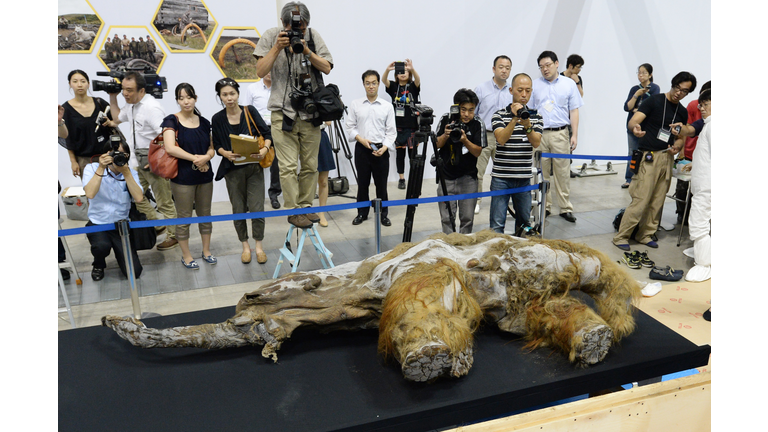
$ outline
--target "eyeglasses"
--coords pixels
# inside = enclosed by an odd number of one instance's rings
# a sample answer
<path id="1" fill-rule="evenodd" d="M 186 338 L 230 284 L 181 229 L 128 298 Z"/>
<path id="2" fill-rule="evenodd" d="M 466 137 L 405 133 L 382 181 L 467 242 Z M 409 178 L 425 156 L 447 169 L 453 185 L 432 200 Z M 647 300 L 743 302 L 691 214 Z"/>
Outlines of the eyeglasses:
<path id="1" fill-rule="evenodd" d="M 550 63 L 542 65 L 538 68 L 541 70 L 547 69 L 554 65 L 553 61 L 552 63 L 551 61 Z"/>
<path id="2" fill-rule="evenodd" d="M 377 81 L 375 82 L 364 82 L 364 86 L 369 87 L 374 87 L 379 85 L 379 82 Z"/>
<path id="3" fill-rule="evenodd" d="M 690 94 L 691 90 L 690 88 L 685 88 L 687 89 L 682 88 L 678 85 L 676 85 L 671 88 L 676 92 L 680 92 L 684 95 Z"/>
<path id="4" fill-rule="evenodd" d="M 701 109 L 709 109 L 711 105 L 711 101 L 706 101 L 708 102 L 700 103 L 698 104 L 698 108 Z"/>
<path id="5" fill-rule="evenodd" d="M 229 85 L 227 86 L 232 86 L 237 85 L 236 81 L 231 78 L 227 77 L 225 77 L 217 81 L 217 85 L 222 86 Z"/>

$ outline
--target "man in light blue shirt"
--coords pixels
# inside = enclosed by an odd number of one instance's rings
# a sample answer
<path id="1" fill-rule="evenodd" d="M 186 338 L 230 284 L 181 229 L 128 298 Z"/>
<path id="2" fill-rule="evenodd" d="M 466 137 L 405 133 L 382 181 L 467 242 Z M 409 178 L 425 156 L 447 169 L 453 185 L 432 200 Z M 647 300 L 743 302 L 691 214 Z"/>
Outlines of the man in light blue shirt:
<path id="1" fill-rule="evenodd" d="M 509 87 L 506 82 L 510 75 L 512 63 L 509 57 L 505 55 L 499 55 L 494 59 L 493 68 L 493 78 L 476 87 L 474 91 L 480 101 L 475 110 L 477 115 L 483 120 L 486 132 L 487 146 L 482 151 L 477 160 L 478 180 L 478 187 L 477 192 L 483 192 L 483 178 L 489 161 L 494 157 L 496 150 L 496 141 L 493 133 L 492 118 L 495 112 L 508 106 L 513 102 Z M 479 213 L 481 199 L 478 198 L 474 214 Z"/>
<path id="2" fill-rule="evenodd" d="M 137 172 L 128 166 L 127 161 L 130 156 L 130 148 L 122 143 L 118 150 L 124 157 L 125 164 L 117 165 L 114 161 L 115 151 L 101 155 L 98 162 L 89 164 L 84 168 L 83 177 L 83 185 L 89 204 L 87 226 L 106 224 L 112 224 L 128 217 L 132 199 L 136 202 L 142 202 L 144 198 L 142 189 Z M 127 275 L 121 238 L 116 230 L 111 230 L 86 234 L 91 246 L 91 252 L 94 258 L 91 276 L 95 282 L 103 279 L 106 266 L 106 258 L 113 249 L 122 274 Z M 136 278 L 140 277 L 142 267 L 135 248 L 132 248 L 132 259 L 134 263 L 134 273 Z"/>
<path id="3" fill-rule="evenodd" d="M 558 74 L 559 63 L 556 54 L 551 51 L 543 51 L 538 58 L 538 63 L 542 76 L 534 81 L 531 105 L 543 118 L 544 126 L 540 147 L 541 153 L 568 154 L 576 149 L 577 143 L 579 119 L 579 109 L 583 104 L 582 98 L 573 79 Z M 560 216 L 570 222 L 576 222 L 569 196 L 570 192 L 570 159 L 562 159 L 542 158 L 542 169 L 545 180 L 550 180 L 550 169 L 553 177 L 547 196 L 547 215 L 551 209 L 553 190 L 557 199 L 557 204 L 560 209 Z M 570 135 L 568 126 L 571 126 L 572 133 Z"/>

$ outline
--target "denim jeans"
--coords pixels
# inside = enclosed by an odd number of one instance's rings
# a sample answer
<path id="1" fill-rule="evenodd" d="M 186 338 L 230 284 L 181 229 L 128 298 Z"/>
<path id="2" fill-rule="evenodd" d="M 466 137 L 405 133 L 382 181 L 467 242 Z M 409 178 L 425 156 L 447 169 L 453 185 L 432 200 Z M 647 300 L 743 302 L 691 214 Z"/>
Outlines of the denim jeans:
<path id="1" fill-rule="evenodd" d="M 532 203 L 531 190 L 507 195 L 492 196 L 490 208 L 490 228 L 498 233 L 503 233 L 505 226 L 507 209 L 510 198 L 515 212 L 515 233 L 522 226 L 530 224 L 530 215 Z M 492 177 L 490 188 L 491 191 L 525 187 L 530 185 L 530 179 L 513 179 Z"/>

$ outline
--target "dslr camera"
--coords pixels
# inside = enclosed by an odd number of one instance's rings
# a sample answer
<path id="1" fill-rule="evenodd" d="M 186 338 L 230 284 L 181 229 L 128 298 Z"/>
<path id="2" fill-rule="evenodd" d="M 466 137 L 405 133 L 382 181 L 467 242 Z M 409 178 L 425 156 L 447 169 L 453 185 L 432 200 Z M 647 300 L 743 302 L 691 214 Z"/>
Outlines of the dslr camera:
<path id="1" fill-rule="evenodd" d="M 123 152 L 119 151 L 121 141 L 121 137 L 118 133 L 114 133 L 110 135 L 110 144 L 112 149 L 108 154 L 113 157 L 113 162 L 116 166 L 121 167 L 127 164 L 129 160 L 129 155 Z"/>
<path id="2" fill-rule="evenodd" d="M 301 19 L 300 14 L 297 10 L 292 12 L 291 26 L 291 30 L 285 30 L 286 35 L 290 40 L 290 46 L 293 53 L 298 54 L 302 53 L 304 49 L 304 44 L 301 42 L 304 37 L 303 32 L 301 28 Z"/>
<path id="3" fill-rule="evenodd" d="M 297 88 L 294 84 L 294 89 L 289 95 L 292 107 L 298 112 L 303 111 L 311 115 L 317 111 L 317 107 L 313 97 L 310 74 L 301 74 L 299 77 L 299 84 Z"/>
<path id="4" fill-rule="evenodd" d="M 108 76 L 114 78 L 109 81 L 103 81 L 93 80 L 93 91 L 104 91 L 109 94 L 121 93 L 122 89 L 121 81 L 129 71 L 110 71 L 106 72 L 98 71 L 96 76 Z M 157 99 L 162 99 L 163 93 L 168 91 L 166 78 L 155 74 L 141 74 L 146 81 L 145 89 L 146 93 L 151 95 Z"/>
<path id="5" fill-rule="evenodd" d="M 466 134 L 467 129 L 467 125 L 461 121 L 459 109 L 459 105 L 451 105 L 449 112 L 449 118 L 452 122 L 447 126 L 451 126 L 451 130 L 449 135 L 451 142 L 455 144 L 460 142 L 462 135 L 463 130 Z"/>
<path id="6" fill-rule="evenodd" d="M 508 108 L 510 112 L 512 112 L 515 117 L 519 117 L 520 119 L 525 120 L 530 118 L 530 112 L 527 108 L 526 106 L 521 107 L 516 114 L 512 110 L 512 104 L 510 104 Z"/>

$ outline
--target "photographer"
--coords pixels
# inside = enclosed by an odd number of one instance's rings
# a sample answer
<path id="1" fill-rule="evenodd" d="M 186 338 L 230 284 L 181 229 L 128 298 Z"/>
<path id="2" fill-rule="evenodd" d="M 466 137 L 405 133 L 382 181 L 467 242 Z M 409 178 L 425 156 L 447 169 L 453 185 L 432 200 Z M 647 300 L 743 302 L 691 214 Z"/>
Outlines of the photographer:
<path id="1" fill-rule="evenodd" d="M 416 118 L 412 112 L 410 103 L 420 103 L 420 77 L 409 58 L 403 62 L 393 62 L 389 64 L 382 75 L 382 83 L 388 95 L 392 98 L 392 102 L 395 109 L 397 131 L 396 150 L 396 167 L 399 178 L 398 189 L 406 189 L 404 174 L 405 170 L 405 156 L 407 151 L 410 160 L 419 149 L 414 148 L 412 140 L 414 132 L 418 129 Z M 394 82 L 388 79 L 389 74 L 393 69 L 396 73 Z"/>
<path id="2" fill-rule="evenodd" d="M 271 127 L 277 158 L 280 162 L 280 183 L 282 188 L 285 208 L 290 209 L 310 207 L 314 198 L 318 177 L 317 169 L 321 122 L 313 108 L 312 92 L 318 88 L 319 71 L 327 75 L 333 67 L 331 54 L 317 30 L 307 28 L 310 21 L 310 14 L 306 6 L 299 2 L 289 2 L 281 9 L 281 18 L 284 28 L 276 27 L 264 32 L 252 54 L 257 58 L 256 71 L 261 79 L 271 72 L 272 86 L 268 107 L 271 112 Z M 316 213 L 290 216 L 288 222 L 300 227 L 307 227 L 320 220 Z"/>
<path id="3" fill-rule="evenodd" d="M 543 128 L 543 118 L 537 113 L 529 111 L 526 105 L 532 92 L 532 79 L 527 74 L 521 73 L 514 76 L 509 91 L 513 98 L 513 102 L 503 109 L 496 112 L 492 118 L 497 147 L 493 160 L 492 177 L 490 189 L 492 191 L 525 187 L 529 185 L 532 176 L 533 150 L 539 147 Z M 536 232 L 530 230 L 530 217 L 532 201 L 530 190 L 509 195 L 492 196 L 490 210 L 490 228 L 499 233 L 504 233 L 508 203 L 511 198 L 515 214 L 515 235 L 536 235 Z"/>
<path id="4" fill-rule="evenodd" d="M 111 224 L 128 218 L 131 205 L 131 199 L 137 203 L 144 202 L 143 190 L 139 184 L 137 172 L 129 167 L 127 162 L 130 156 L 130 148 L 121 142 L 117 152 L 111 151 L 100 156 L 98 162 L 87 165 L 84 170 L 83 177 L 83 186 L 89 202 L 88 216 L 89 220 L 85 226 L 105 224 Z M 91 252 L 94 258 L 91 276 L 95 282 L 103 279 L 106 266 L 106 258 L 113 249 L 122 274 L 127 275 L 121 238 L 116 230 L 88 233 L 87 237 L 91 245 Z M 135 248 L 131 249 L 134 266 L 134 274 L 136 278 L 141 277 L 142 267 Z"/>
<path id="5" fill-rule="evenodd" d="M 136 170 L 139 174 L 140 184 L 145 191 L 151 187 L 157 204 L 157 209 L 167 218 L 176 218 L 177 215 L 170 188 L 170 181 L 151 172 L 148 160 L 149 143 L 162 132 L 161 124 L 165 116 L 163 109 L 153 96 L 146 94 L 146 79 L 138 72 L 127 72 L 121 82 L 123 96 L 126 102 L 124 107 L 118 107 L 117 93 L 110 93 L 110 108 L 113 119 L 119 119 L 115 122 L 108 122 L 108 125 L 113 127 L 126 122 L 130 123 L 130 131 L 126 137 L 135 154 L 138 165 Z M 161 251 L 176 247 L 178 243 L 175 237 L 175 226 L 168 226 L 166 239 L 156 247 Z M 137 202 L 137 209 L 146 216 L 148 220 L 159 220 L 157 212 L 148 202 Z M 158 229 L 159 234 L 165 227 Z"/>
<path id="6" fill-rule="evenodd" d="M 482 119 L 475 115 L 475 109 L 478 103 L 478 98 L 474 91 L 465 88 L 457 91 L 454 96 L 454 110 L 459 112 L 447 113 L 443 115 L 438 125 L 436 146 L 438 150 L 438 156 L 443 162 L 443 169 L 438 168 L 438 178 L 442 177 L 445 181 L 448 195 L 474 193 L 478 192 L 477 167 L 477 161 L 482 151 L 487 145 L 485 130 Z M 474 210 L 477 198 L 457 201 L 449 201 L 451 212 L 455 216 L 457 207 L 460 224 L 459 233 L 468 234 L 472 232 L 474 216 Z M 443 233 L 453 233 L 452 222 L 444 203 L 439 203 Z M 438 196 L 444 196 L 442 187 L 438 185 L 437 192 Z"/>

